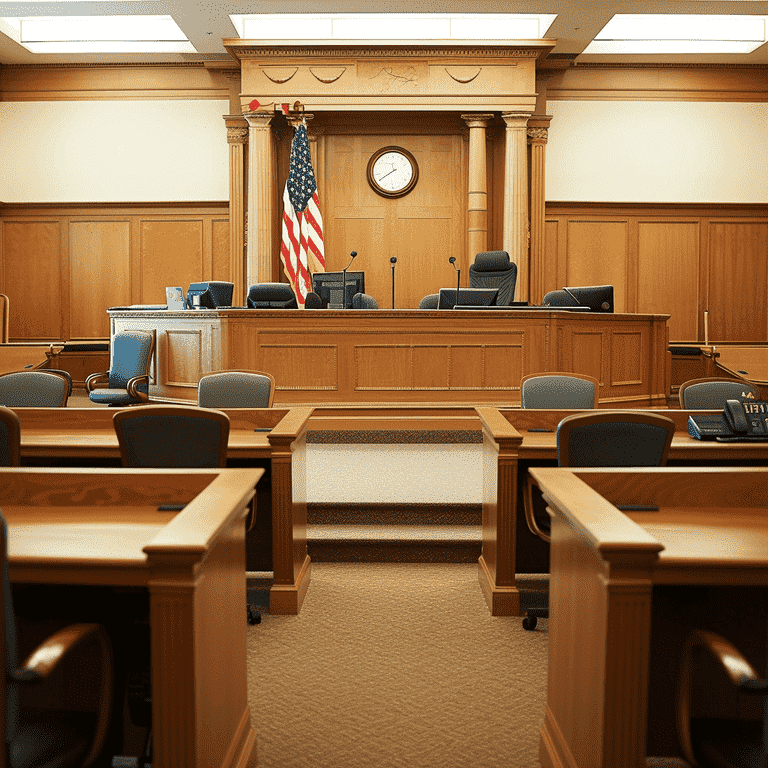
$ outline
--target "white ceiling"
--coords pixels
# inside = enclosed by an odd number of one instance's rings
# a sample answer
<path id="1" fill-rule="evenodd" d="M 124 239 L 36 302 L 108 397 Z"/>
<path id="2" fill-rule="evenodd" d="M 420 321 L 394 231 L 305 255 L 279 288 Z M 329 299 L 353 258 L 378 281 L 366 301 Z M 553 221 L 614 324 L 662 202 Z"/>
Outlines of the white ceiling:
<path id="1" fill-rule="evenodd" d="M 198 52 L 194 54 L 57 54 L 35 55 L 0 33 L 0 64 L 179 62 L 202 60 L 230 59 L 221 42 L 237 36 L 228 14 L 292 12 L 297 13 L 336 11 L 372 12 L 371 0 L 257 0 L 251 3 L 232 0 L 142 0 L 136 2 L 8 2 L 0 0 L 0 16 L 144 14 L 171 15 L 186 34 Z M 541 66 L 569 66 L 572 62 L 675 63 L 698 63 L 768 65 L 768 43 L 747 55 L 682 55 L 582 56 L 581 53 L 614 13 L 687 13 L 768 15 L 768 3 L 760 0 L 743 0 L 736 2 L 708 0 L 657 2 L 648 0 L 616 2 L 568 0 L 564 2 L 505 2 L 501 0 L 390 0 L 383 0 L 375 5 L 375 12 L 395 12 L 530 13 L 534 12 L 558 14 L 546 37 L 558 40 L 548 59 Z"/>

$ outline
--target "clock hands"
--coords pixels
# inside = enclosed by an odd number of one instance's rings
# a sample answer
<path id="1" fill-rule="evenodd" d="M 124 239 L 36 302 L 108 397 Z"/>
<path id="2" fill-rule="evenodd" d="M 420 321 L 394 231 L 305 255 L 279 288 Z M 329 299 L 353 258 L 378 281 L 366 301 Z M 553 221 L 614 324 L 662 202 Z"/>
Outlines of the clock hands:
<path id="1" fill-rule="evenodd" d="M 397 168 L 392 168 L 392 170 L 391 170 L 379 178 L 379 180 L 380 180 L 391 174 L 398 170 Z"/>

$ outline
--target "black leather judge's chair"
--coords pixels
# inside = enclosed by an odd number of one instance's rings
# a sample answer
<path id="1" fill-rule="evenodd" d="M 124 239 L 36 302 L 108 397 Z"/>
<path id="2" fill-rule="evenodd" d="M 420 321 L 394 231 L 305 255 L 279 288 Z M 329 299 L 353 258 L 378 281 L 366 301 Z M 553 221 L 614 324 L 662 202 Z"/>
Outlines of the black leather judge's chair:
<path id="1" fill-rule="evenodd" d="M 111 719 L 113 688 L 113 667 L 111 643 L 104 628 L 97 624 L 74 624 L 56 632 L 37 647 L 22 665 L 18 665 L 16 623 L 8 575 L 7 558 L 8 529 L 4 517 L 0 513 L 0 558 L 3 582 L 2 595 L 4 621 L 0 626 L 3 637 L 0 641 L 5 654 L 5 706 L 0 706 L 0 733 L 4 733 L 4 764 L 10 768 L 88 768 L 101 756 Z M 64 706 L 56 707 L 57 688 L 45 693 L 46 709 L 22 709 L 20 705 L 20 689 L 35 686 L 43 690 L 47 679 L 71 653 L 86 643 L 94 647 L 96 663 L 84 678 L 84 688 L 94 689 L 97 712 L 80 711 Z"/>
<path id="2" fill-rule="evenodd" d="M 439 294 L 431 294 L 426 296 L 421 300 L 418 308 L 421 309 L 435 309 L 435 310 L 439 308 Z"/>
<path id="3" fill-rule="evenodd" d="M 305 297 L 304 305 L 305 309 L 323 309 L 322 299 L 318 294 L 313 292 L 309 292 Z"/>
<path id="4" fill-rule="evenodd" d="M 471 288 L 498 288 L 496 306 L 510 306 L 514 298 L 517 276 L 517 265 L 511 261 L 507 251 L 491 251 L 478 253 L 473 264 L 469 268 L 469 282 Z"/>
<path id="5" fill-rule="evenodd" d="M 353 296 L 352 305 L 352 309 L 378 309 L 378 304 L 374 297 L 364 293 L 358 293 Z"/>
<path id="6" fill-rule="evenodd" d="M 275 309 L 290 309 L 298 306 L 294 292 L 290 285 L 286 283 L 274 282 L 269 283 L 262 283 L 251 286 L 247 298 L 247 307 L 252 308 Z"/>
<path id="7" fill-rule="evenodd" d="M 562 290 L 554 290 L 545 294 L 542 300 L 542 306 L 578 306 L 578 301 L 566 291 Z"/>
<path id="8" fill-rule="evenodd" d="M 46 369 L 26 370 L 8 373 L 0 375 L 0 404 L 9 407 L 65 407 L 72 387 L 71 377 L 68 372 Z"/>
<path id="9" fill-rule="evenodd" d="M 20 421 L 17 415 L 9 408 L 0 405 L 0 466 L 20 466 Z"/>
<path id="10" fill-rule="evenodd" d="M 557 461 L 559 467 L 647 467 L 665 465 L 675 428 L 673 420 L 661 415 L 628 411 L 594 411 L 565 417 L 557 426 Z M 537 503 L 533 491 L 538 489 L 529 475 L 524 497 L 524 508 L 529 529 L 545 541 L 550 541 L 550 518 L 545 505 Z M 538 577 L 536 587 L 531 593 L 540 598 L 535 604 L 525 605 L 527 615 L 523 620 L 523 628 L 531 630 L 536 627 L 538 617 L 548 617 L 548 577 Z M 525 591 L 525 585 L 522 581 L 521 599 Z"/>
<path id="11" fill-rule="evenodd" d="M 758 387 L 750 382 L 724 378 L 705 378 L 690 380 L 681 384 L 678 392 L 680 408 L 691 410 L 719 410 L 725 408 L 725 402 L 729 399 L 741 399 L 745 397 L 760 399 L 760 391 Z"/>
<path id="12" fill-rule="evenodd" d="M 124 406 L 148 402 L 149 372 L 154 350 L 155 336 L 151 333 L 138 330 L 129 330 L 114 334 L 111 340 L 111 355 L 110 370 L 103 373 L 95 373 L 88 376 L 85 381 L 85 387 L 92 402 L 113 406 Z"/>

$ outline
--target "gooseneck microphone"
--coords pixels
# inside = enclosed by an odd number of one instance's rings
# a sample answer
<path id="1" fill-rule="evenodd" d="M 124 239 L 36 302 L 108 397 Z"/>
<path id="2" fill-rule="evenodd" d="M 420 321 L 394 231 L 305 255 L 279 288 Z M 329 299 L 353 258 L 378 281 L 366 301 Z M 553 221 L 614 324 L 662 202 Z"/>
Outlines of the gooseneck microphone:
<path id="1" fill-rule="evenodd" d="M 391 268 L 392 290 L 392 308 L 395 309 L 395 266 L 397 262 L 397 258 L 393 256 L 390 259 Z"/>
<path id="2" fill-rule="evenodd" d="M 342 308 L 345 309 L 347 308 L 346 295 L 346 273 L 349 268 L 357 255 L 357 252 L 353 250 L 350 253 L 351 258 L 349 264 L 342 271 L 343 275 L 342 294 Z"/>
<path id="3" fill-rule="evenodd" d="M 564 287 L 563 286 L 563 291 L 567 293 L 576 303 L 577 306 L 581 306 L 581 302 L 580 301 L 568 288 Z"/>
<path id="4" fill-rule="evenodd" d="M 455 306 L 460 304 L 459 298 L 460 292 L 460 280 L 461 270 L 455 266 L 456 258 L 452 256 L 449 258 L 449 262 L 454 268 L 457 272 L 457 288 Z"/>

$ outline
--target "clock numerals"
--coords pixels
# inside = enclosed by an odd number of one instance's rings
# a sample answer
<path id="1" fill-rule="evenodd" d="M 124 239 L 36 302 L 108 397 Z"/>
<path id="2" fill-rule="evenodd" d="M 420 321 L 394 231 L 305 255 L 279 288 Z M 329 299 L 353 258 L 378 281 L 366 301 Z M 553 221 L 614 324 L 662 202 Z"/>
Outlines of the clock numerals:
<path id="1" fill-rule="evenodd" d="M 418 167 L 415 159 L 411 153 L 401 147 L 386 147 L 373 154 L 368 165 L 368 179 L 371 186 L 378 194 L 387 197 L 400 197 L 411 191 L 415 185 L 418 178 Z"/>

